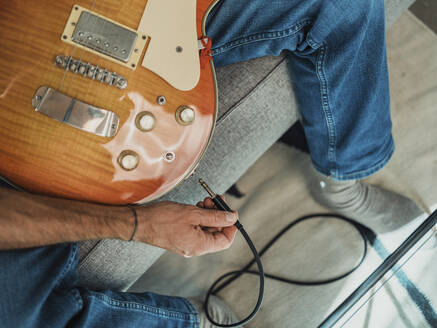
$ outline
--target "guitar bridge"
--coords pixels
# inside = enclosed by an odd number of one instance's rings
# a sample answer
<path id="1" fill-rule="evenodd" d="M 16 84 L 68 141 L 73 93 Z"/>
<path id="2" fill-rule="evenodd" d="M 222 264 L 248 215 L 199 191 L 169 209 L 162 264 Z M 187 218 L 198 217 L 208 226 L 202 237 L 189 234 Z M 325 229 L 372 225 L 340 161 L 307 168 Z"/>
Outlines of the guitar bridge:
<path id="1" fill-rule="evenodd" d="M 81 61 L 70 56 L 66 56 L 58 55 L 55 59 L 55 65 L 60 68 L 83 76 L 88 78 L 94 80 L 104 83 L 111 86 L 115 86 L 120 89 L 124 89 L 127 88 L 128 84 L 127 80 L 123 77 L 114 72 L 111 72 L 103 68 L 87 63 Z"/>

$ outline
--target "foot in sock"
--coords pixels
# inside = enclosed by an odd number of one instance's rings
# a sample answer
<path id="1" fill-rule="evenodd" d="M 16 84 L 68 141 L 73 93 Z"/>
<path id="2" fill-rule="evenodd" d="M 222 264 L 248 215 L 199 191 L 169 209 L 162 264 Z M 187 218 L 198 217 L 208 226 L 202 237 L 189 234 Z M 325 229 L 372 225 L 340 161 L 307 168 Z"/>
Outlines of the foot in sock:
<path id="1" fill-rule="evenodd" d="M 229 307 L 229 306 L 216 296 L 210 296 L 208 304 L 208 312 L 213 320 L 218 323 L 223 324 L 232 324 L 238 322 L 239 320 L 238 318 Z M 198 297 L 196 298 L 190 298 L 188 299 L 195 307 L 198 310 L 200 318 L 200 328 L 212 328 L 216 326 L 209 322 L 206 316 L 206 314 L 203 306 L 204 302 L 202 298 Z"/>
<path id="2" fill-rule="evenodd" d="M 309 176 L 310 190 L 312 195 L 317 202 L 337 213 L 350 218 L 362 224 L 371 229 L 378 234 L 384 233 L 396 230 L 409 223 L 425 212 L 420 209 L 416 203 L 412 200 L 395 192 L 380 187 L 369 185 L 360 181 L 340 181 L 329 178 L 311 169 Z"/>

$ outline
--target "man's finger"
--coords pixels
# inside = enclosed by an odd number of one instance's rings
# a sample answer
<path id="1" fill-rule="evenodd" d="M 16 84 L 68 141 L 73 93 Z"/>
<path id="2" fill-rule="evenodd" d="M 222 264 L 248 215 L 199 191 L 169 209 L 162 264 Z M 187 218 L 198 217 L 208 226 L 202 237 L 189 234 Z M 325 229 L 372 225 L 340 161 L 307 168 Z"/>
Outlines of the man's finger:
<path id="1" fill-rule="evenodd" d="M 200 214 L 198 224 L 204 227 L 225 227 L 232 226 L 238 219 L 238 214 L 236 211 L 232 212 L 228 212 L 216 210 L 203 210 Z"/>
<path id="2" fill-rule="evenodd" d="M 210 197 L 206 197 L 208 198 L 205 198 L 203 202 L 204 202 L 205 207 L 208 208 L 213 209 L 211 208 L 216 208 L 215 205 Z"/>
<path id="3" fill-rule="evenodd" d="M 222 232 L 224 228 L 220 227 L 204 227 L 203 230 L 209 232 L 213 233 L 216 232 Z"/>
<path id="4" fill-rule="evenodd" d="M 228 240 L 232 243 L 234 241 L 236 234 L 237 230 L 238 230 L 236 226 L 234 225 L 232 226 L 223 228 L 222 232 Z"/>
<path id="5" fill-rule="evenodd" d="M 217 252 L 224 250 L 230 247 L 233 241 L 233 240 L 232 234 L 236 234 L 231 232 L 235 229 L 233 229 L 228 232 L 229 233 L 228 235 L 223 232 L 216 232 L 210 233 L 205 231 L 205 245 L 203 254 Z M 229 228 L 225 228 L 227 229 L 231 228 L 230 226 Z"/>
<path id="6" fill-rule="evenodd" d="M 210 208 L 216 208 L 217 210 L 217 207 L 213 201 L 211 197 L 204 197 L 206 198 L 202 201 L 200 201 L 195 205 L 199 207 Z M 221 199 L 225 200 L 225 197 L 222 195 L 218 195 Z M 200 207 L 199 204 L 202 204 Z"/>

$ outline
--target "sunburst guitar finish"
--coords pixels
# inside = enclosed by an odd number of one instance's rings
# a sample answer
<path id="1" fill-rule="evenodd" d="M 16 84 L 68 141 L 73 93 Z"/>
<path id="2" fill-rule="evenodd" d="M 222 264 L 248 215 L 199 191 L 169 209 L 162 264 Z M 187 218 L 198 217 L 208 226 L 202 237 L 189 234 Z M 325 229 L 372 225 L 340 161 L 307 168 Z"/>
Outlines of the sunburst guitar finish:
<path id="1" fill-rule="evenodd" d="M 147 202 L 156 199 L 171 190 L 193 172 L 209 143 L 215 123 L 216 113 L 216 84 L 212 59 L 203 62 L 198 83 L 189 91 L 176 88 L 155 72 L 142 65 L 149 46 L 157 41 L 138 30 L 147 6 L 146 0 L 78 0 L 73 2 L 65 0 L 19 0 L 1 1 L 0 20 L 0 176 L 29 191 L 60 197 L 109 204 L 126 204 Z M 65 30 L 67 22 L 74 28 L 77 23 L 69 20 L 75 7 L 84 8 L 97 17 L 101 17 L 138 33 L 139 41 L 133 46 L 131 58 L 138 57 L 134 68 L 129 60 L 123 62 L 119 58 L 63 40 Z M 118 126 L 112 126 L 114 134 L 100 135 L 86 131 L 93 128 L 92 124 L 82 122 L 82 129 L 66 124 L 70 118 L 54 119 L 34 109 L 48 88 L 58 95 L 74 100 L 73 104 L 84 103 L 93 108 L 102 109 L 118 117 Z M 112 78 L 121 77 L 126 81 L 102 82 L 90 72 L 66 70 L 61 60 L 71 57 L 89 65 L 82 70 L 95 67 L 116 73 Z M 196 27 L 198 40 L 205 34 L 204 25 L 206 16 L 217 1 L 209 0 L 196 0 Z M 182 45 L 174 48 L 176 53 L 186 51 Z M 113 50 L 122 51 L 114 45 L 107 45 Z M 136 48 L 143 41 L 143 48 Z"/>

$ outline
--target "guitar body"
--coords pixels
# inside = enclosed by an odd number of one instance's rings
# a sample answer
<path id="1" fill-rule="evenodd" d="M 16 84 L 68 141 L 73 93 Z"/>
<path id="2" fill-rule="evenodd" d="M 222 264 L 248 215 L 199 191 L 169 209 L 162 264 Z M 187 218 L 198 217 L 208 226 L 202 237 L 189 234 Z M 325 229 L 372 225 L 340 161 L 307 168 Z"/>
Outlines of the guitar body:
<path id="1" fill-rule="evenodd" d="M 131 29 L 137 30 L 147 4 L 147 0 L 78 0 L 73 2 L 66 0 L 17 0 L 7 1 L 1 0 L 0 23 L 0 176 L 28 191 L 68 198 L 110 204 L 126 204 L 147 202 L 156 199 L 171 190 L 193 172 L 207 147 L 215 125 L 216 113 L 216 84 L 212 60 L 208 59 L 207 64 L 202 66 L 199 82 L 192 90 L 184 91 L 175 88 L 157 74 L 140 65 L 148 47 L 141 52 L 141 59 L 135 69 L 63 41 L 63 32 L 75 5 L 85 8 Z M 32 104 L 38 88 L 46 86 L 78 101 L 115 113 L 120 120 L 116 134 L 110 137 L 101 136 L 70 126 L 38 112 Z M 60 68 L 54 62 L 57 55 L 74 57 L 123 76 L 128 82 L 127 88 L 120 89 Z M 204 35 L 204 19 L 217 0 L 197 0 L 197 37 Z M 143 112 L 152 113 L 156 121 L 153 130 L 145 132 L 138 128 L 138 115 Z M 195 121 L 188 125 L 178 123 L 175 117 L 180 106 L 194 109 Z M 125 153 L 134 153 L 139 161 L 134 168 L 124 169 L 120 163 L 120 156 Z M 160 96 L 165 96 L 165 103 L 156 102 Z"/>

